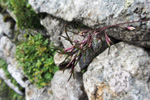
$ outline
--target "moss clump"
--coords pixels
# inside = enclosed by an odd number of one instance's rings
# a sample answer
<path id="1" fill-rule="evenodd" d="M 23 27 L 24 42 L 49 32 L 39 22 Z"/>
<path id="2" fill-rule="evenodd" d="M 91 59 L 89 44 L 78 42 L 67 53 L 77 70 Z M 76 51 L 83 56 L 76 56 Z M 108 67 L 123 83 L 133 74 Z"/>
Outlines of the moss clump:
<path id="1" fill-rule="evenodd" d="M 42 88 L 44 86 L 48 85 L 49 83 L 52 79 L 54 74 L 58 69 L 58 68 L 59 67 L 55 66 L 53 58 L 55 51 L 51 48 L 49 47 L 49 43 L 48 39 L 47 39 L 40 34 L 38 34 L 34 36 L 29 35 L 28 40 L 24 42 L 21 44 L 17 46 L 16 51 L 16 58 L 20 64 L 23 68 L 24 72 L 27 76 L 30 81 L 35 84 L 38 88 Z"/>

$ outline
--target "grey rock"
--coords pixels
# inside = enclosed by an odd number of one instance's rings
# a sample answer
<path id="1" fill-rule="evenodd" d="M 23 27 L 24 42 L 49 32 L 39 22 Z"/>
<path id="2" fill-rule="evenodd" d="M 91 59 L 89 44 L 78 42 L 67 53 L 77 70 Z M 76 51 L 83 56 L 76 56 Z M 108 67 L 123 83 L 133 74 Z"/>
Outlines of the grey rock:
<path id="1" fill-rule="evenodd" d="M 7 66 L 8 70 L 13 78 L 17 81 L 20 85 L 21 86 L 25 88 L 28 83 L 29 82 L 27 82 L 23 80 L 24 78 L 25 77 L 26 77 L 23 72 L 23 69 L 19 67 L 21 66 L 18 65 L 18 63 L 15 59 L 15 52 L 16 46 L 15 44 L 11 42 L 9 38 L 5 36 L 2 36 L 0 39 L 0 52 L 1 50 L 0 55 L 0 57 L 4 59 L 5 59 L 6 63 L 7 61 L 8 67 Z"/>
<path id="2" fill-rule="evenodd" d="M 16 48 L 15 44 L 11 42 L 9 38 L 5 36 L 2 36 L 0 39 L 0 46 L 1 56 L 2 54 L 1 58 L 5 58 L 3 59 L 7 60 L 7 63 L 11 63 L 11 61 L 15 56 L 15 48 Z"/>
<path id="3" fill-rule="evenodd" d="M 60 46 L 61 44 L 60 39 L 60 35 L 61 35 L 64 28 L 64 24 L 65 26 L 64 22 L 61 21 L 56 18 L 53 17 L 49 15 L 49 16 L 44 17 L 46 18 L 41 19 L 41 24 L 45 27 L 47 31 L 46 35 L 50 36 L 50 40 L 54 43 L 55 46 Z"/>
<path id="4" fill-rule="evenodd" d="M 15 59 L 13 60 L 12 61 L 8 66 L 7 69 L 11 75 L 17 82 L 21 87 L 25 88 L 28 83 L 27 79 L 25 82 L 24 78 L 26 77 L 23 72 L 23 69 L 19 66 L 17 61 Z"/>
<path id="5" fill-rule="evenodd" d="M 110 54 L 108 56 L 108 49 L 101 54 L 97 56 L 94 60 L 89 66 L 87 72 L 84 73 L 83 77 L 84 87 L 89 99 L 90 100 L 149 100 L 150 96 L 149 94 L 150 88 L 149 90 L 150 81 L 149 83 L 150 73 L 150 57 L 146 51 L 145 51 L 141 48 L 134 46 L 121 42 L 113 46 L 111 46 Z"/>
<path id="6" fill-rule="evenodd" d="M 62 1 L 54 0 L 46 0 L 48 1 L 43 0 L 37 1 L 33 0 L 29 0 L 30 5 L 31 4 L 35 11 L 40 12 L 45 12 L 52 15 L 63 19 L 69 21 L 78 20 L 83 21 L 81 20 L 86 20 L 86 21 L 89 25 L 92 24 L 91 26 L 95 24 L 94 22 L 99 21 L 101 21 L 105 19 L 109 16 L 114 14 L 114 16 L 117 16 L 124 8 L 125 10 L 125 0 L 112 0 L 114 1 L 102 0 L 83 0 L 82 2 L 79 0 L 69 1 L 71 0 L 60 0 Z M 113 5 L 113 9 L 112 7 Z M 49 6 L 50 5 L 52 6 Z"/>
<path id="7" fill-rule="evenodd" d="M 36 12 L 40 13 L 45 12 L 55 17 L 60 18 L 67 21 L 77 21 L 81 22 L 85 25 L 90 26 L 88 27 L 98 28 L 112 25 L 127 22 L 143 20 L 146 20 L 150 18 L 150 2 L 147 0 L 82 0 L 82 2 L 79 0 L 72 0 L 74 1 L 66 0 L 29 0 L 29 2 L 32 6 Z M 130 43 L 136 44 L 136 45 L 145 47 L 150 48 L 150 41 L 149 31 L 150 27 L 149 22 L 135 22 L 137 23 L 132 23 L 124 25 L 121 25 L 121 27 L 117 28 L 116 27 L 110 28 L 107 31 L 108 34 L 120 40 L 126 41 Z M 137 28 L 136 29 L 136 30 L 132 32 L 125 29 L 124 27 L 129 26 L 127 25 L 131 25 Z"/>
<path id="8" fill-rule="evenodd" d="M 54 100 L 87 100 L 86 96 L 83 90 L 83 85 L 82 81 L 81 74 L 77 73 L 75 73 L 75 77 L 77 78 L 73 79 L 73 76 L 68 82 L 68 79 L 70 75 L 70 70 L 68 69 L 67 68 L 63 74 L 63 71 L 57 71 L 54 76 L 51 83 L 52 91 L 53 92 Z"/>
<path id="9" fill-rule="evenodd" d="M 61 54 L 57 52 L 55 53 L 55 55 L 54 55 L 54 61 L 57 66 L 62 67 L 64 65 L 64 68 L 66 64 L 68 64 L 70 62 L 71 58 L 66 59 L 67 55 L 64 54 Z M 66 59 L 66 60 L 65 59 Z"/>
<path id="10" fill-rule="evenodd" d="M 11 82 L 11 80 L 7 78 L 4 71 L 2 70 L 4 69 L 0 69 L 0 77 L 4 80 L 7 85 L 17 93 L 21 95 L 23 95 L 23 94 L 19 89 L 18 87 L 14 86 Z"/>
<path id="11" fill-rule="evenodd" d="M 3 18 L 5 17 L 1 14 L 0 15 L 0 36 L 5 34 L 6 35 L 10 38 L 14 37 L 13 36 L 13 29 L 11 29 L 11 22 L 7 21 L 9 22 L 4 22 Z"/>
<path id="12" fill-rule="evenodd" d="M 13 19 L 13 21 L 14 19 L 16 23 L 17 21 L 17 19 L 15 14 L 13 13 L 15 12 L 13 12 L 8 9 L 6 9 L 7 11 Z"/>
<path id="13" fill-rule="evenodd" d="M 51 88 L 50 86 L 39 89 L 34 85 L 31 84 L 27 86 L 26 89 L 25 93 L 26 95 L 26 100 L 54 100 L 53 97 L 52 93 Z"/>

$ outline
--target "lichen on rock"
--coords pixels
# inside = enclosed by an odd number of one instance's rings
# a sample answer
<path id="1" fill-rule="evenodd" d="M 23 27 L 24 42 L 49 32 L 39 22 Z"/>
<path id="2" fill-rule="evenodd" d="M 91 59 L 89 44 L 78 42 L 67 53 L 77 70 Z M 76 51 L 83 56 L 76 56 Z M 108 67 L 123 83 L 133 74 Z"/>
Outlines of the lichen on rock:
<path id="1" fill-rule="evenodd" d="M 111 46 L 111 50 L 109 56 L 108 53 L 108 49 L 104 52 L 95 58 L 95 60 L 89 65 L 88 70 L 83 76 L 83 79 L 85 90 L 89 98 L 89 100 L 95 100 L 91 98 L 95 94 L 99 94 L 96 92 L 101 91 L 98 89 L 101 89 L 103 99 L 99 99 L 102 100 L 110 99 L 117 100 L 125 100 L 129 99 L 136 100 L 148 100 L 149 96 L 149 88 L 150 64 L 150 58 L 148 54 L 142 48 L 136 47 L 122 42 L 115 45 L 116 46 Z M 107 91 L 103 91 L 107 89 Z"/>

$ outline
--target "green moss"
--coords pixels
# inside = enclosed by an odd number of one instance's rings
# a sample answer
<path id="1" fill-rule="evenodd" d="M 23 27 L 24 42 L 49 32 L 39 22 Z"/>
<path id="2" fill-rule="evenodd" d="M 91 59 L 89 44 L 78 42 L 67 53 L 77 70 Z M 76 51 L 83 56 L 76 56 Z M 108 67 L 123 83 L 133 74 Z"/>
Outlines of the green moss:
<path id="1" fill-rule="evenodd" d="M 28 0 L 3 0 L 1 1 L 0 2 L 0 3 L 2 6 L 7 8 L 15 14 L 17 22 L 16 21 L 18 28 L 22 29 L 29 28 L 35 29 L 33 28 L 37 29 L 40 29 L 44 27 L 40 24 L 40 22 L 38 14 L 35 13 L 30 5 L 29 6 Z"/>
<path id="2" fill-rule="evenodd" d="M 28 40 L 24 42 L 21 44 L 17 46 L 16 51 L 16 58 L 20 64 L 23 68 L 24 72 L 27 76 L 30 81 L 35 84 L 36 84 L 36 86 L 40 88 L 49 84 L 49 83 L 52 79 L 54 74 L 58 69 L 58 68 L 59 67 L 55 66 L 53 58 L 55 51 L 51 48 L 49 47 L 49 43 L 48 39 L 47 39 L 40 34 L 38 34 L 34 36 L 29 35 Z"/>

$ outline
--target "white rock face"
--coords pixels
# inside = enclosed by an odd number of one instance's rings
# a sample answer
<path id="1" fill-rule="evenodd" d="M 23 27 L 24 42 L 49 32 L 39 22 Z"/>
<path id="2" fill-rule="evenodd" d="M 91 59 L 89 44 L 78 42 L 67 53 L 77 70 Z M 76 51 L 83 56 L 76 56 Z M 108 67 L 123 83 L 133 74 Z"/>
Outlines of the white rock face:
<path id="1" fill-rule="evenodd" d="M 144 4 L 146 9 L 148 9 L 149 1 L 145 0 L 81 0 L 83 1 L 77 0 L 29 0 L 29 2 L 32 6 L 36 12 L 45 12 L 59 18 L 61 18 L 67 21 L 71 21 L 76 20 L 82 21 L 90 26 L 94 26 L 97 23 L 103 23 L 103 20 L 106 20 L 110 23 L 114 23 L 116 22 L 110 22 L 111 21 L 112 21 L 112 17 L 114 19 L 120 16 L 118 15 L 120 14 L 127 9 L 128 11 L 128 13 L 133 11 L 130 11 L 135 9 L 131 9 L 131 5 L 135 7 L 138 3 L 142 3 Z M 130 18 L 128 20 L 132 21 L 134 19 Z M 129 17 L 134 15 L 130 15 L 129 13 Z M 128 19 L 126 19 L 121 20 L 124 21 Z M 133 16 L 137 17 L 136 15 Z M 127 8 L 128 6 L 128 10 Z"/>
<path id="2" fill-rule="evenodd" d="M 6 24 L 3 20 L 4 16 L 0 14 L 0 37 L 4 34 L 11 38 L 13 36 L 12 32 L 13 34 L 13 30 L 11 28 L 10 30 L 11 24 L 10 22 L 6 22 Z"/>
<path id="3" fill-rule="evenodd" d="M 9 72 L 14 79 L 23 87 L 25 88 L 28 83 L 23 80 L 23 79 L 25 76 L 23 73 L 23 71 L 18 64 L 18 63 L 15 59 L 15 53 L 16 45 L 9 40 L 10 39 L 5 36 L 2 36 L 0 39 L 0 57 L 6 60 L 6 61 L 8 65 L 8 67 L 7 67 Z"/>
<path id="4" fill-rule="evenodd" d="M 68 79 L 70 75 L 70 70 L 68 69 L 67 68 L 64 72 L 63 74 L 63 71 L 57 71 L 54 76 L 51 83 L 51 86 L 54 99 L 52 100 L 87 100 L 86 96 L 83 90 L 83 86 L 81 76 L 81 74 L 77 73 L 75 75 L 76 78 L 74 80 L 73 77 L 68 81 Z"/>
<path id="5" fill-rule="evenodd" d="M 89 100 L 138 100 L 149 100 L 150 97 L 149 92 L 150 91 L 149 87 L 150 69 L 150 58 L 148 54 L 141 48 L 126 44 L 122 42 L 115 45 L 116 46 L 111 46 L 110 54 L 108 56 L 108 49 L 98 56 L 95 59 L 89 66 L 87 72 L 83 75 L 83 79 L 85 90 L 88 96 Z"/>
<path id="6" fill-rule="evenodd" d="M 114 17 L 119 15 L 118 14 L 124 9 L 125 9 L 125 0 L 115 0 L 111 1 L 105 0 L 81 0 L 83 1 L 77 0 L 43 0 L 29 0 L 30 5 L 31 4 L 35 11 L 40 12 L 45 12 L 47 13 L 63 19 L 69 21 L 73 21 L 75 19 L 77 20 L 81 20 L 82 17 L 84 19 L 90 22 L 87 22 L 90 24 L 97 21 L 97 19 L 99 19 L 98 21 L 103 20 L 108 16 L 114 14 Z M 113 9 L 112 7 L 113 5 Z"/>
<path id="7" fill-rule="evenodd" d="M 54 100 L 53 97 L 52 93 L 51 88 L 50 86 L 39 89 L 34 85 L 30 85 L 26 87 L 26 92 L 25 90 L 26 94 L 25 92 L 26 96 L 26 100 Z"/>
<path id="8" fill-rule="evenodd" d="M 15 48 L 16 48 L 15 44 L 10 41 L 10 39 L 5 36 L 2 36 L 0 39 L 0 49 L 1 53 L 0 51 L 0 57 L 4 58 L 5 59 L 6 59 L 8 64 L 12 62 L 13 57 L 14 59 L 15 53 Z"/>
<path id="9" fill-rule="evenodd" d="M 63 29 L 65 24 L 55 18 L 51 16 L 47 16 L 43 19 L 41 19 L 41 24 L 46 28 L 47 32 L 46 34 L 50 36 L 50 40 L 57 46 L 60 46 L 61 45 L 60 38 L 60 34 L 62 33 L 62 29 Z"/>
<path id="10" fill-rule="evenodd" d="M 59 25 L 57 20 L 53 20 L 55 21 L 50 21 L 49 25 L 53 27 L 52 23 L 54 23 L 54 27 L 56 25 L 60 26 L 58 27 L 53 30 L 57 34 L 61 32 L 55 30 L 57 30 L 62 24 L 62 19 L 68 22 L 80 22 L 85 25 L 91 27 L 96 28 L 100 28 L 104 27 L 121 23 L 136 21 L 138 21 L 150 18 L 150 4 L 149 0 L 81 0 L 33 0 L 29 0 L 29 2 L 37 13 L 45 13 L 49 14 L 58 19 L 60 20 Z M 138 45 L 143 47 L 150 48 L 150 37 L 149 32 L 150 26 L 149 21 L 145 21 L 147 22 L 139 22 L 122 25 L 120 26 L 122 27 L 115 27 L 106 29 L 106 33 L 115 38 L 121 40 Z M 125 26 L 126 27 L 129 25 L 133 26 L 137 29 L 133 32 L 126 30 Z M 51 29 L 51 27 L 47 28 L 46 26 L 47 29 Z M 54 36 L 57 37 L 59 36 Z"/>
<path id="11" fill-rule="evenodd" d="M 23 69 L 19 66 L 17 61 L 15 60 L 10 64 L 8 65 L 7 69 L 11 75 L 21 86 L 25 88 L 28 83 L 27 81 L 23 80 L 25 76 L 23 72 Z"/>
<path id="12" fill-rule="evenodd" d="M 10 88 L 11 88 L 17 93 L 21 95 L 23 95 L 23 94 L 19 89 L 18 87 L 14 86 L 11 82 L 11 80 L 7 78 L 4 71 L 2 70 L 4 69 L 0 69 L 0 76 Z"/>

